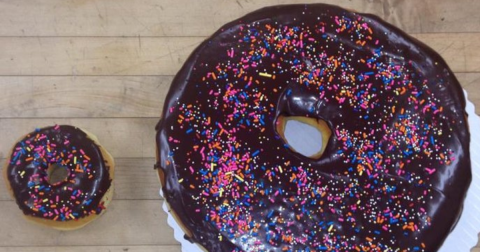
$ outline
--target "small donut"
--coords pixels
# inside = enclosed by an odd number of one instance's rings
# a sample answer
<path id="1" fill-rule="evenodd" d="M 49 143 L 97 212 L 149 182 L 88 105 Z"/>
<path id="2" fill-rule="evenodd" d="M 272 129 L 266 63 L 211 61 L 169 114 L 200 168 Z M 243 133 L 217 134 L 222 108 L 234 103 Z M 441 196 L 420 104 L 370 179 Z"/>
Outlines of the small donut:
<path id="1" fill-rule="evenodd" d="M 210 251 L 437 251 L 459 218 L 471 177 L 469 145 L 470 137 L 465 109 L 465 99 L 460 85 L 443 59 L 427 46 L 373 15 L 355 13 L 332 5 L 314 4 L 277 6 L 261 9 L 225 25 L 196 49 L 173 80 L 157 130 L 157 169 L 165 199 L 189 240 Z M 325 145 L 318 155 L 305 156 L 291 149 L 282 132 L 286 120 L 297 118 L 315 127 L 327 128 L 322 134 Z"/>
<path id="2" fill-rule="evenodd" d="M 113 193 L 114 162 L 112 157 L 99 143 L 97 138 L 92 134 L 73 126 L 62 125 L 42 128 L 28 134 L 15 144 L 4 168 L 4 177 L 8 188 L 16 202 L 28 220 L 60 230 L 71 230 L 81 228 L 95 219 L 102 214 L 112 199 Z"/>

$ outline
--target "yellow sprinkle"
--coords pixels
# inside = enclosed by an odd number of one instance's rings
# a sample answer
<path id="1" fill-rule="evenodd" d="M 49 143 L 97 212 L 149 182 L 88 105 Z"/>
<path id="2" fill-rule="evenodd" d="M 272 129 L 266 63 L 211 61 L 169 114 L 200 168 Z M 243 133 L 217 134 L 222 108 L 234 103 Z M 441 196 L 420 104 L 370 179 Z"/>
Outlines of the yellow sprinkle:
<path id="1" fill-rule="evenodd" d="M 332 228 L 333 230 L 333 225 L 331 225 L 328 230 L 328 232 L 331 232 Z"/>
<path id="2" fill-rule="evenodd" d="M 279 166 L 279 169 L 280 173 L 283 173 L 283 170 L 281 166 Z"/>
<path id="3" fill-rule="evenodd" d="M 29 147 L 25 148 L 29 151 L 31 151 L 31 148 Z"/>
<path id="4" fill-rule="evenodd" d="M 224 190 L 223 188 L 222 188 L 221 187 L 219 191 L 219 195 L 221 198 Z"/>
<path id="5" fill-rule="evenodd" d="M 216 165 L 215 163 L 211 163 L 210 170 L 213 171 L 213 170 Z"/>
<path id="6" fill-rule="evenodd" d="M 75 219 L 75 217 L 71 214 L 68 215 L 73 219 Z"/>
<path id="7" fill-rule="evenodd" d="M 75 155 L 73 164 L 76 164 L 77 162 L 77 157 Z"/>
<path id="8" fill-rule="evenodd" d="M 182 178 L 177 181 L 180 183 L 182 183 L 184 179 Z"/>
<path id="9" fill-rule="evenodd" d="M 272 76 L 273 75 L 266 73 L 261 73 L 263 72 L 259 73 L 260 76 L 265 77 L 271 78 Z"/>
<path id="10" fill-rule="evenodd" d="M 230 175 L 234 172 L 229 171 L 231 172 L 226 172 L 225 175 Z"/>
<path id="11" fill-rule="evenodd" d="M 239 176 L 236 174 L 233 175 L 242 182 L 244 182 L 244 179 Z"/>
<path id="12" fill-rule="evenodd" d="M 47 202 L 48 200 L 49 199 L 44 199 L 43 202 Z"/>
<path id="13" fill-rule="evenodd" d="M 220 233 L 218 237 L 220 242 L 221 240 L 222 242 L 222 235 Z"/>
<path id="14" fill-rule="evenodd" d="M 21 178 L 22 176 L 22 179 L 25 173 L 25 171 L 22 171 L 20 174 Z"/>

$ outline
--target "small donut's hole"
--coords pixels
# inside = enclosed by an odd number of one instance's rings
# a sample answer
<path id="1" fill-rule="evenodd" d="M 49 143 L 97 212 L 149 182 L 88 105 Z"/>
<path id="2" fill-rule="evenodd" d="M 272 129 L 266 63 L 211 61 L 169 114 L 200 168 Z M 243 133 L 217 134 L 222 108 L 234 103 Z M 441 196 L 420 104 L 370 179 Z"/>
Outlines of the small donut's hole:
<path id="1" fill-rule="evenodd" d="M 58 164 L 51 164 L 47 170 L 47 182 L 52 185 L 58 185 L 68 180 L 69 172 L 67 168 L 62 166 Z"/>
<path id="2" fill-rule="evenodd" d="M 302 155 L 313 159 L 317 159 L 321 157 L 325 150 L 328 142 L 332 134 L 331 130 L 327 123 L 323 120 L 313 118 L 297 116 L 279 116 L 276 123 L 277 131 L 291 150 Z"/>

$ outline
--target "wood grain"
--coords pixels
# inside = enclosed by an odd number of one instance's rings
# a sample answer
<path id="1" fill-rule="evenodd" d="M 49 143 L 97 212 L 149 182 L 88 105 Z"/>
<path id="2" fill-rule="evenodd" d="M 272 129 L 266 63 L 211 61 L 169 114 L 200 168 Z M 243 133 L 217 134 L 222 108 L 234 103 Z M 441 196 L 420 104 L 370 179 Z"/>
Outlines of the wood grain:
<path id="1" fill-rule="evenodd" d="M 197 1 L 181 0 L 140 0 L 136 1 L 122 0 L 38 0 L 34 1 L 26 0 L 1 0 L 0 5 L 0 23 L 5 25 L 0 26 L 0 36 L 208 36 L 224 24 L 259 8 L 271 5 L 293 3 L 314 3 L 319 1 L 311 0 L 268 0 L 260 1 L 240 0 L 234 1 L 212 0 Z M 480 2 L 475 0 L 463 0 L 457 1 L 441 0 L 419 0 L 414 2 L 398 0 L 325 0 L 321 2 L 342 6 L 348 9 L 375 14 L 410 33 L 451 32 L 479 32 L 480 15 L 478 11 L 480 7 Z"/>
<path id="2" fill-rule="evenodd" d="M 173 237 L 173 230 L 167 226 L 166 221 L 167 217 L 165 213 L 161 208 L 162 200 L 113 200 L 106 213 L 95 221 L 80 230 L 70 231 L 58 231 L 46 227 L 35 225 L 23 219 L 21 212 L 13 201 L 0 201 L 0 212 L 3 215 L 8 214 L 8 218 L 4 217 L 0 218 L 0 227 L 6 231 L 0 232 L 0 247 L 57 246 L 88 246 L 143 245 L 174 245 L 178 244 Z"/>
<path id="3" fill-rule="evenodd" d="M 159 37 L 137 38 L 99 37 L 74 37 L 49 37 L 45 38 L 23 37 L 0 37 L 0 67 L 0 75 L 66 75 L 70 76 L 93 75 L 174 75 L 179 69 L 195 47 L 206 38 L 198 37 Z M 480 43 L 480 33 L 438 33 L 436 34 L 418 34 L 412 35 L 430 46 L 442 55 L 454 72 L 480 72 Z"/>
<path id="4" fill-rule="evenodd" d="M 182 248 L 178 245 L 159 245 L 155 246 L 73 246 L 37 247 L 39 246 L 31 247 L 0 247 L 0 252 L 180 252 Z"/>
<path id="5" fill-rule="evenodd" d="M 0 138 L 3 142 L 0 146 L 0 158 L 5 158 L 10 152 L 14 144 L 23 136 L 29 132 L 32 132 L 35 128 L 49 126 L 57 124 L 61 125 L 64 124 L 73 125 L 94 133 L 98 138 L 101 144 L 116 158 L 132 158 L 155 157 L 155 126 L 159 118 L 42 118 L 22 119 L 12 118 L 10 119 L 0 119 Z"/>
<path id="6" fill-rule="evenodd" d="M 0 98 L 0 118 L 75 117 L 87 117 L 91 118 L 106 117 L 160 117 L 165 97 L 173 76 L 110 76 L 106 77 L 88 76 L 48 76 L 44 77 L 32 76 L 2 76 L 0 80 L 0 86 L 3 94 Z"/>
<path id="7" fill-rule="evenodd" d="M 114 200 L 157 200 L 162 198 L 159 195 L 160 184 L 157 177 L 157 173 L 154 171 L 153 166 L 155 162 L 155 158 L 118 158 L 114 160 L 116 162 L 114 183 L 115 187 L 114 196 Z M 9 194 L 4 188 L 6 188 L 4 179 L 0 178 L 0 201 L 13 201 L 12 197 Z M 5 160 L 0 160 L 1 164 L 3 164 Z M 5 167 L 0 167 L 0 172 L 3 168 Z"/>
<path id="8" fill-rule="evenodd" d="M 154 38 L 88 37 L 77 37 L 73 38 L 61 37 L 0 37 L 0 75 L 67 75 L 71 76 L 86 75 L 173 75 L 183 63 L 191 52 L 203 39 L 196 37 Z"/>

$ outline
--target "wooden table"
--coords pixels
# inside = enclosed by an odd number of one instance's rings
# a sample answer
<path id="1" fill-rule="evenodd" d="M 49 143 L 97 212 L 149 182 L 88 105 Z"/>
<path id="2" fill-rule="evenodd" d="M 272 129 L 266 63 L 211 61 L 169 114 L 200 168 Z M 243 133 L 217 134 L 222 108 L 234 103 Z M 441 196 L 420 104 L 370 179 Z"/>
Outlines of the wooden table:
<path id="1" fill-rule="evenodd" d="M 161 209 L 162 200 L 158 195 L 159 184 L 153 170 L 154 156 L 154 127 L 160 115 L 165 95 L 173 76 L 184 62 L 189 53 L 204 39 L 225 23 L 263 6 L 296 2 L 292 0 L 271 0 L 263 1 L 245 0 L 211 0 L 205 1 L 169 0 L 0 0 L 0 138 L 0 158 L 4 159 L 17 138 L 37 127 L 58 124 L 73 124 L 95 133 L 103 144 L 116 158 L 115 198 L 106 214 L 90 225 L 78 231 L 62 232 L 34 225 L 23 220 L 20 211 L 6 192 L 4 182 L 0 179 L 0 251 L 131 251 L 155 251 L 168 252 L 181 251 L 173 237 L 173 233 L 166 223 L 166 216 Z M 404 0 L 327 0 L 350 9 L 376 14 L 406 31 L 435 49 L 446 59 L 478 109 L 480 104 L 480 0 Z"/>

